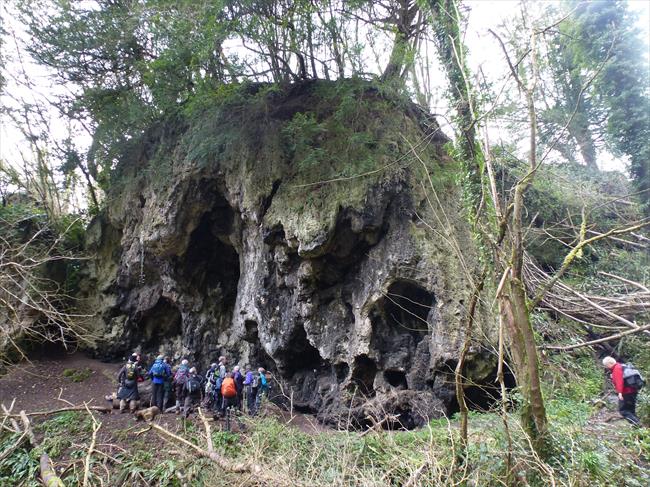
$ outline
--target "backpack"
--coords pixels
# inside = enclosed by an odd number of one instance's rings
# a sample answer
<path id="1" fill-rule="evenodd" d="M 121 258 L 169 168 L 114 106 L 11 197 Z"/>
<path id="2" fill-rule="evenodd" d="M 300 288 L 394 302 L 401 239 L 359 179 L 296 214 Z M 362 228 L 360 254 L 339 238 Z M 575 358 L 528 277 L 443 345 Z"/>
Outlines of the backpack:
<path id="1" fill-rule="evenodd" d="M 166 377 L 166 369 L 164 363 L 161 361 L 156 361 L 153 365 L 151 369 L 151 372 L 154 378 L 162 378 Z"/>
<path id="2" fill-rule="evenodd" d="M 214 383 L 216 390 L 220 390 L 223 382 L 223 378 L 220 374 L 220 372 L 219 368 L 216 368 L 213 374 L 213 378 L 212 382 Z"/>
<path id="3" fill-rule="evenodd" d="M 125 375 L 127 380 L 132 381 L 136 380 L 137 376 L 136 369 L 136 364 L 131 362 L 127 362 L 125 366 L 126 373 Z"/>
<path id="4" fill-rule="evenodd" d="M 181 365 L 177 371 L 174 378 L 174 381 L 179 384 L 184 384 L 188 381 L 189 375 L 189 368 L 186 366 Z"/>
<path id="5" fill-rule="evenodd" d="M 637 391 L 644 387 L 645 383 L 644 379 L 638 370 L 631 364 L 623 364 L 623 378 L 624 386 L 633 388 L 637 390 Z"/>
<path id="6" fill-rule="evenodd" d="M 186 391 L 190 394 L 195 394 L 200 391 L 201 385 L 201 381 L 199 377 L 195 375 L 193 376 L 188 378 L 185 383 L 185 387 Z"/>
<path id="7" fill-rule="evenodd" d="M 258 388 L 259 386 L 259 378 L 257 375 L 253 374 L 253 377 L 251 383 L 252 388 Z"/>
<path id="8" fill-rule="evenodd" d="M 222 396 L 227 398 L 231 398 L 236 397 L 237 393 L 235 384 L 234 379 L 230 378 L 225 378 L 223 382 L 221 389 Z"/>

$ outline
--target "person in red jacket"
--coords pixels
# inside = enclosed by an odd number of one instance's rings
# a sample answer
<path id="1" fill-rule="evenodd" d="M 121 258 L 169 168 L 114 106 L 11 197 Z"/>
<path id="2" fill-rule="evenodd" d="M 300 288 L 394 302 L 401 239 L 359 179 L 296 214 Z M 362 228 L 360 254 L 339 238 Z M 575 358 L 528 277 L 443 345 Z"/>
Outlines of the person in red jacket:
<path id="1" fill-rule="evenodd" d="M 638 391 L 634 388 L 625 386 L 623 375 L 623 365 L 619 363 L 612 357 L 608 356 L 603 359 L 603 364 L 611 373 L 611 379 L 618 396 L 618 408 L 620 413 L 627 421 L 636 426 L 640 426 L 640 420 L 636 415 L 636 403 Z"/>

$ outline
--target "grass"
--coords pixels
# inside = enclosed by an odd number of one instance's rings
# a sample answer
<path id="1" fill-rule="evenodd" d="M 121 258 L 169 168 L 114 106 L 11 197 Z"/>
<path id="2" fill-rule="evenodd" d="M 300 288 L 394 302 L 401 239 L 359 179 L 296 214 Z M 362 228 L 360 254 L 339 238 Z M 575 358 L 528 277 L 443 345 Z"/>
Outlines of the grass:
<path id="1" fill-rule="evenodd" d="M 89 368 L 80 369 L 68 368 L 69 369 L 64 369 L 62 375 L 66 378 L 70 379 L 72 382 L 79 383 L 84 381 L 92 375 L 93 371 Z"/>
<path id="2" fill-rule="evenodd" d="M 427 427 L 416 431 L 374 432 L 362 436 L 358 432 L 332 431 L 316 434 L 303 433 L 270 416 L 247 421 L 246 433 L 212 432 L 215 450 L 228 459 L 260 465 L 279 480 L 273 485 L 338 486 L 403 486 L 414 480 L 414 485 L 431 486 L 471 485 L 478 486 L 527 485 L 531 487 L 562 486 L 641 486 L 650 483 L 650 431 L 630 429 L 625 423 L 593 423 L 597 400 L 603 393 L 603 373 L 595 356 L 585 352 L 575 356 L 545 356 L 544 381 L 554 454 L 544 461 L 531 453 L 528 440 L 519 425 L 516 411 L 510 412 L 507 418 L 512 444 L 508 461 L 508 439 L 499 413 L 470 413 L 469 449 L 462 462 L 456 418 L 432 420 Z M 136 437 L 132 428 L 109 432 L 115 440 L 103 439 L 102 443 L 113 441 L 127 442 L 129 448 L 118 454 L 93 456 L 91 485 L 176 486 L 269 485 L 244 475 L 222 472 L 209 460 L 199 458 L 185 447 L 167 442 L 152 433 Z M 66 485 L 78 485 L 83 472 L 83 460 L 89 440 L 91 424 L 87 414 L 69 411 L 53 417 L 35 426 L 37 436 L 44 436 L 43 447 L 58 465 L 71 465 L 63 476 Z M 38 452 L 19 447 L 0 464 L 0 485 L 34 486 Z M 181 436 L 205 449 L 206 442 L 200 422 L 179 423 Z M 16 441 L 16 435 L 4 431 L 0 437 L 0 454 Z"/>

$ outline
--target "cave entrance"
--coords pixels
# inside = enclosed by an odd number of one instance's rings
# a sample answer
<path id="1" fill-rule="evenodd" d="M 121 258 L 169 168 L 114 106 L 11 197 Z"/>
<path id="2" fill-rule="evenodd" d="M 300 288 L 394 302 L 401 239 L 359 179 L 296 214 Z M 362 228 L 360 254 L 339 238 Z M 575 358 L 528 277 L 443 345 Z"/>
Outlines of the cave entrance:
<path id="1" fill-rule="evenodd" d="M 351 383 L 357 387 L 359 392 L 365 396 L 371 397 L 375 395 L 374 386 L 374 382 L 377 371 L 377 366 L 375 362 L 366 355 L 361 355 L 354 358 Z"/>
<path id="2" fill-rule="evenodd" d="M 501 390 L 497 378 L 497 372 L 495 371 L 479 384 L 473 385 L 465 388 L 465 398 L 468 408 L 473 411 L 486 412 L 491 410 L 497 405 L 501 398 Z M 508 391 L 512 390 L 516 385 L 515 377 L 507 365 L 504 369 L 504 383 Z"/>
<path id="3" fill-rule="evenodd" d="M 384 376 L 385 380 L 393 387 L 403 389 L 407 389 L 408 387 L 407 382 L 406 375 L 403 371 L 393 370 L 384 370 Z"/>
<path id="4" fill-rule="evenodd" d="M 313 260 L 314 272 L 319 289 L 326 289 L 346 281 L 349 275 L 353 274 L 367 256 L 368 252 L 383 236 L 386 232 L 387 228 L 367 226 L 360 234 L 352 230 L 352 222 L 348 210 L 343 210 L 339 215 L 331 239 L 328 244 L 328 252 L 323 256 Z"/>
<path id="5" fill-rule="evenodd" d="M 469 386 L 465 386 L 464 393 L 466 403 L 469 410 L 480 412 L 488 412 L 494 409 L 498 405 L 501 398 L 501 390 L 497 378 L 497 367 L 484 379 Z M 505 363 L 504 370 L 504 383 L 508 392 L 516 387 L 516 380 L 514 375 L 509 366 Z M 460 408 L 456 398 L 455 391 L 450 389 L 449 400 L 447 403 L 447 415 L 450 416 L 459 412 Z M 453 388 L 454 380 L 452 375 L 454 371 L 449 371 L 450 377 L 450 388 Z"/>
<path id="6" fill-rule="evenodd" d="M 268 370 L 272 369 L 275 365 L 275 361 L 271 358 L 261 344 L 259 339 L 258 324 L 255 320 L 245 320 L 244 324 L 245 332 L 243 338 L 250 345 L 249 352 L 249 364 L 254 371 L 259 367 L 262 367 Z"/>
<path id="7" fill-rule="evenodd" d="M 414 336 L 421 336 L 428 333 L 428 327 L 427 318 L 435 302 L 432 294 L 422 287 L 414 283 L 406 281 L 396 281 L 390 285 L 385 296 L 385 302 L 384 309 L 388 326 L 403 333 L 409 333 Z"/>
<path id="8" fill-rule="evenodd" d="M 291 377 L 297 372 L 303 370 L 307 370 L 320 368 L 322 364 L 322 359 L 319 352 L 309 341 L 304 328 L 301 324 L 294 329 L 288 342 L 289 348 L 285 351 L 278 354 L 278 362 L 282 367 L 282 371 L 287 377 Z"/>
<path id="9" fill-rule="evenodd" d="M 151 349 L 159 346 L 161 342 L 175 337 L 181 334 L 182 330 L 182 317 L 180 312 L 177 307 L 166 298 L 161 297 L 153 308 L 143 312 L 138 323 L 138 328 L 140 336 L 140 342 L 144 349 Z"/>
<path id="10" fill-rule="evenodd" d="M 232 231 L 234 216 L 233 211 L 223 197 L 219 196 L 211 211 L 204 214 L 198 225 L 192 233 L 181 271 L 186 280 L 203 294 L 208 294 L 215 298 L 234 304 L 240 275 L 239 257 L 234 247 L 230 242 L 228 237 Z"/>
<path id="11" fill-rule="evenodd" d="M 417 354 L 418 345 L 429 332 L 429 327 L 432 320 L 431 316 L 435 301 L 433 294 L 414 282 L 400 280 L 392 283 L 388 288 L 384 296 L 377 301 L 369 314 L 373 329 L 371 345 L 379 357 L 378 364 L 385 366 L 384 377 L 387 383 L 394 387 L 406 387 L 406 376 L 399 371 L 409 371 L 412 363 Z"/>

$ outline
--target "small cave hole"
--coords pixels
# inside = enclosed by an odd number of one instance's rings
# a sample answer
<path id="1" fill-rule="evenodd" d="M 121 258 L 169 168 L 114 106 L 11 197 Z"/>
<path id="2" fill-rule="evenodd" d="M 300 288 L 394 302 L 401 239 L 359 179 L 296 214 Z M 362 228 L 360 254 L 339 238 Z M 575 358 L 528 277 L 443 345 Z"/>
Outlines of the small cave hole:
<path id="1" fill-rule="evenodd" d="M 360 355 L 354 359 L 352 378 L 352 383 L 358 387 L 359 392 L 366 396 L 374 396 L 375 393 L 374 388 L 374 382 L 377 371 L 377 367 L 374 361 L 366 355 Z"/>
<path id="2" fill-rule="evenodd" d="M 322 364 L 322 359 L 319 352 L 309 341 L 303 326 L 297 326 L 288 342 L 288 349 L 283 353 L 278 354 L 279 361 L 282 365 L 283 373 L 287 376 L 291 376 L 302 370 L 315 369 L 320 368 Z"/>
<path id="3" fill-rule="evenodd" d="M 385 380 L 393 387 L 401 389 L 407 389 L 408 387 L 406 375 L 403 371 L 395 370 L 384 370 L 384 376 Z"/>
<path id="4" fill-rule="evenodd" d="M 250 344 L 249 353 L 249 364 L 254 371 L 259 367 L 263 367 L 268 370 L 275 368 L 275 362 L 266 351 L 263 347 L 259 339 L 258 323 L 253 320 L 244 320 L 244 331 L 243 340 Z"/>
<path id="5" fill-rule="evenodd" d="M 244 320 L 244 327 L 245 329 L 243 338 L 246 342 L 251 343 L 255 343 L 259 341 L 258 334 L 258 325 L 256 321 L 252 320 Z"/>
<path id="6" fill-rule="evenodd" d="M 342 382 L 347 378 L 349 374 L 350 368 L 347 363 L 342 362 L 344 363 L 339 363 L 334 365 L 334 369 L 337 381 L 337 382 L 341 383 Z"/>
<path id="7" fill-rule="evenodd" d="M 465 389 L 465 397 L 468 408 L 474 411 L 485 412 L 489 411 L 495 407 L 501 398 L 501 391 L 500 386 L 497 380 L 496 370 L 483 381 L 479 384 L 473 385 Z M 504 385 L 508 391 L 512 390 L 516 385 L 514 376 L 507 366 L 504 370 Z"/>
<path id="8" fill-rule="evenodd" d="M 424 334 L 428 332 L 428 327 L 427 318 L 435 302 L 432 294 L 417 284 L 406 281 L 396 281 L 389 286 L 386 294 L 384 310 L 388 325 L 393 328 L 401 329 L 412 334 Z"/>

